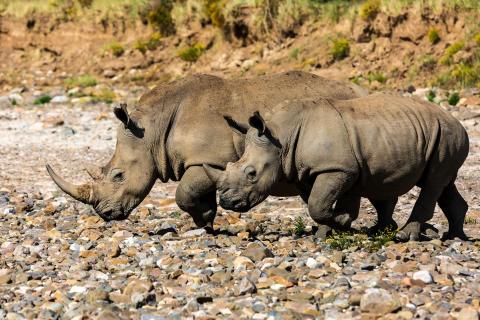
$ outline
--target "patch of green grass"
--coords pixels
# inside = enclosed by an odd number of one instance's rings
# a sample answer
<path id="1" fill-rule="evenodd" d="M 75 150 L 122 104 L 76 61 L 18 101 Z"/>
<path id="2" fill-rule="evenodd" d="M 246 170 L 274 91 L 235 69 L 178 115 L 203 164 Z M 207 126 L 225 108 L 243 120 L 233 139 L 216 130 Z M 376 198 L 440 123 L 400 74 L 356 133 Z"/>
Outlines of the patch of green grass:
<path id="1" fill-rule="evenodd" d="M 474 35 L 473 39 L 475 43 L 479 46 L 480 46 L 480 33 L 476 33 L 478 34 Z"/>
<path id="2" fill-rule="evenodd" d="M 376 81 L 383 84 L 386 83 L 387 79 L 387 78 L 383 73 L 379 72 L 372 72 L 367 75 L 367 79 L 369 82 L 370 83 Z"/>
<path id="3" fill-rule="evenodd" d="M 330 236 L 326 239 L 326 243 L 330 245 L 333 249 L 342 251 L 347 249 L 356 247 L 365 249 L 366 251 L 373 252 L 377 251 L 390 242 L 394 240 L 396 234 L 396 230 L 388 229 L 379 232 L 370 238 L 364 234 L 349 232 L 340 232 L 338 233 L 334 232 L 334 234 Z"/>
<path id="4" fill-rule="evenodd" d="M 448 101 L 449 105 L 454 106 L 456 106 L 460 100 L 460 96 L 458 92 L 455 92 L 450 95 L 449 94 Z"/>
<path id="5" fill-rule="evenodd" d="M 350 44 L 348 39 L 344 38 L 340 38 L 332 40 L 332 45 L 330 51 L 330 52 L 332 56 L 335 60 L 341 60 L 349 56 L 350 52 Z"/>
<path id="6" fill-rule="evenodd" d="M 148 50 L 154 50 L 160 45 L 162 36 L 159 32 L 154 32 L 149 38 L 146 43 Z"/>
<path id="7" fill-rule="evenodd" d="M 305 233 L 306 226 L 302 217 L 300 216 L 298 217 L 296 217 L 294 223 L 294 227 L 293 231 L 295 235 L 300 237 L 301 236 Z"/>
<path id="8" fill-rule="evenodd" d="M 368 0 L 363 4 L 361 5 L 359 13 L 361 18 L 366 21 L 373 20 L 380 11 L 381 0 Z"/>
<path id="9" fill-rule="evenodd" d="M 477 224 L 477 220 L 475 218 L 471 217 L 465 217 L 465 224 Z"/>
<path id="10" fill-rule="evenodd" d="M 439 63 L 444 65 L 448 65 L 451 64 L 453 56 L 461 50 L 463 49 L 464 45 L 464 41 L 458 41 L 449 46 L 445 51 L 442 57 L 440 58 Z"/>
<path id="11" fill-rule="evenodd" d="M 138 40 L 134 43 L 134 49 L 138 50 L 138 51 L 144 55 L 146 54 L 148 48 L 147 47 L 147 42 L 144 40 L 140 40 L 142 39 Z"/>
<path id="12" fill-rule="evenodd" d="M 195 62 L 198 60 L 205 50 L 205 48 L 202 44 L 198 43 L 194 45 L 183 49 L 178 52 L 178 57 L 179 57 L 183 60 L 189 62 Z"/>
<path id="13" fill-rule="evenodd" d="M 434 102 L 435 97 L 436 99 L 436 94 L 434 90 L 429 90 L 429 91 L 426 96 L 427 100 L 431 102 Z"/>
<path id="14" fill-rule="evenodd" d="M 75 77 L 67 78 L 64 82 L 67 88 L 79 87 L 83 87 L 81 88 L 96 86 L 98 82 L 97 81 L 93 76 L 86 74 L 88 75 L 83 75 Z"/>
<path id="15" fill-rule="evenodd" d="M 110 44 L 109 44 L 107 48 L 115 57 L 119 57 L 123 55 L 125 53 L 125 49 L 123 45 L 118 42 L 115 41 Z"/>
<path id="16" fill-rule="evenodd" d="M 295 48 L 293 49 L 292 49 L 289 55 L 290 59 L 297 60 L 298 60 L 299 56 L 300 50 L 299 48 Z"/>
<path id="17" fill-rule="evenodd" d="M 174 211 L 172 212 L 168 215 L 172 218 L 179 219 L 181 217 L 181 213 L 178 211 Z"/>
<path id="18" fill-rule="evenodd" d="M 431 28 L 428 32 L 427 36 L 430 43 L 433 45 L 437 44 L 441 40 L 440 36 L 438 32 L 435 28 Z"/>
<path id="19" fill-rule="evenodd" d="M 116 99 L 116 95 L 114 91 L 106 87 L 104 88 L 102 88 L 97 92 L 93 95 L 93 100 L 96 101 L 104 102 L 110 104 Z"/>
<path id="20" fill-rule="evenodd" d="M 50 95 L 46 94 L 44 95 L 43 95 L 34 100 L 34 105 L 42 105 L 48 103 L 52 100 L 52 97 Z"/>

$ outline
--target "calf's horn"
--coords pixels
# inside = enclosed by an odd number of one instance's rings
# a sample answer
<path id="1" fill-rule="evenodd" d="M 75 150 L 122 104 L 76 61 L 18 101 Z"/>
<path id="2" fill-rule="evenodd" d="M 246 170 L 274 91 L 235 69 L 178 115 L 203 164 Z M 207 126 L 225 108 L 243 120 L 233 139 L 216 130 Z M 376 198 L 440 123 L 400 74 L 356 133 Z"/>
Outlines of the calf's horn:
<path id="1" fill-rule="evenodd" d="M 90 196 L 92 189 L 91 184 L 75 185 L 66 181 L 55 173 L 51 167 L 47 163 L 46 168 L 48 173 L 52 179 L 57 185 L 60 189 L 77 200 L 90 205 Z"/>

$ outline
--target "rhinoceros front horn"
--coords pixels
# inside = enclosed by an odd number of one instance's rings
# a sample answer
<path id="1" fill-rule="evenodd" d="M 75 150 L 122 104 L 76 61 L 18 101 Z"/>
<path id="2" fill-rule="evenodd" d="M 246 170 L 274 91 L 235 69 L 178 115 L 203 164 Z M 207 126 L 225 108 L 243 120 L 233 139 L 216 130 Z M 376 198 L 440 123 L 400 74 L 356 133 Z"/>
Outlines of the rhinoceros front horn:
<path id="1" fill-rule="evenodd" d="M 218 184 L 223 173 L 223 171 L 219 169 L 213 167 L 207 164 L 203 164 L 203 167 L 206 173 L 210 180 L 216 184 L 218 187 Z"/>
<path id="2" fill-rule="evenodd" d="M 60 189 L 71 196 L 75 199 L 84 203 L 90 204 L 90 196 L 92 189 L 91 184 L 75 185 L 66 181 L 55 173 L 48 163 L 46 166 L 47 171 L 50 176 Z"/>

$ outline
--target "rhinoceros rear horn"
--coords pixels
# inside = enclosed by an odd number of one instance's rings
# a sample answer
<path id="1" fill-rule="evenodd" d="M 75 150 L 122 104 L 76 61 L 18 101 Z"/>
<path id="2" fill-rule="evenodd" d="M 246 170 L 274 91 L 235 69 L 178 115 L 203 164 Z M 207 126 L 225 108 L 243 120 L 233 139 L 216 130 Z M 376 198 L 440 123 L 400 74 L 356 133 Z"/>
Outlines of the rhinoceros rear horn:
<path id="1" fill-rule="evenodd" d="M 51 167 L 47 163 L 46 168 L 48 173 L 52 179 L 57 185 L 60 189 L 77 200 L 84 203 L 90 204 L 90 195 L 93 187 L 89 184 L 75 185 L 66 181 L 55 173 Z"/>
<path id="2" fill-rule="evenodd" d="M 102 170 L 101 168 L 89 163 L 85 163 L 84 165 L 85 169 L 92 179 L 96 180 L 100 180 L 102 177 Z"/>
<path id="3" fill-rule="evenodd" d="M 213 167 L 207 164 L 203 164 L 203 167 L 209 179 L 217 185 L 220 181 L 223 171 L 219 169 Z"/>

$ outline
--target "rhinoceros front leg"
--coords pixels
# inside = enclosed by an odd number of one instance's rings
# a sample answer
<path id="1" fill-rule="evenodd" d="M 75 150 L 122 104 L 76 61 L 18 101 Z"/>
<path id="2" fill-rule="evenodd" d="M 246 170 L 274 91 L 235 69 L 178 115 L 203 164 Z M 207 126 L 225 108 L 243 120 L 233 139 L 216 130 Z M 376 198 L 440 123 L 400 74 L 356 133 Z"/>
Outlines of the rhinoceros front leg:
<path id="1" fill-rule="evenodd" d="M 320 174 L 316 178 L 308 199 L 308 205 L 309 213 L 313 220 L 319 224 L 319 228 L 317 234 L 318 238 L 325 238 L 331 230 L 333 228 L 345 229 L 345 227 L 350 225 L 353 220 L 351 215 L 352 204 L 356 204 L 356 202 L 344 201 L 347 198 L 343 198 L 339 205 L 335 210 L 331 209 L 335 201 L 339 199 L 352 187 L 354 180 L 351 175 L 343 172 L 329 172 Z"/>
<path id="2" fill-rule="evenodd" d="M 201 166 L 193 166 L 188 168 L 182 177 L 176 191 L 176 204 L 183 210 L 190 214 L 198 228 L 205 227 L 209 232 L 213 232 L 213 222 L 215 218 L 217 209 L 215 184 L 210 180 Z"/>

